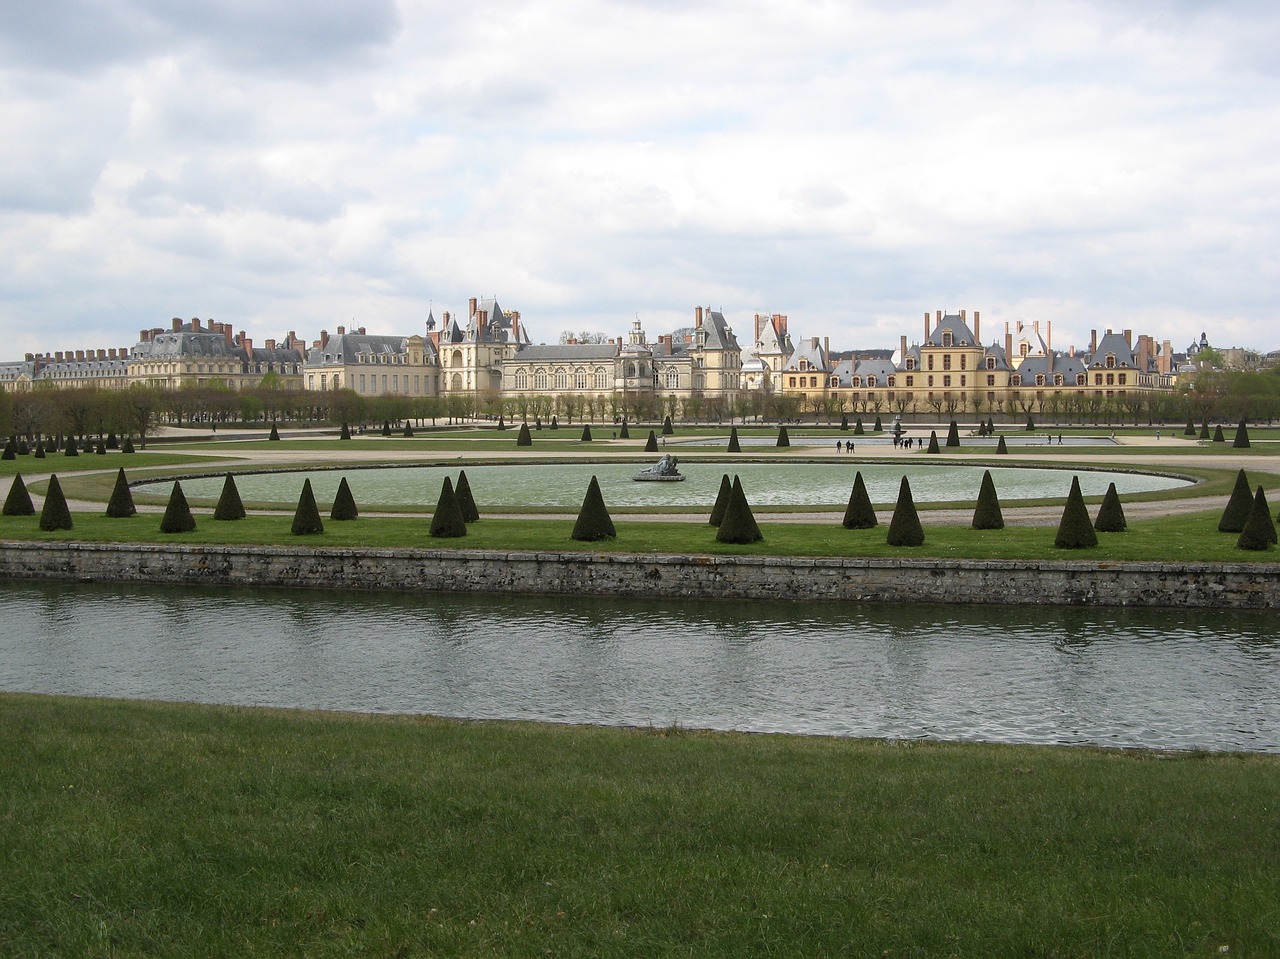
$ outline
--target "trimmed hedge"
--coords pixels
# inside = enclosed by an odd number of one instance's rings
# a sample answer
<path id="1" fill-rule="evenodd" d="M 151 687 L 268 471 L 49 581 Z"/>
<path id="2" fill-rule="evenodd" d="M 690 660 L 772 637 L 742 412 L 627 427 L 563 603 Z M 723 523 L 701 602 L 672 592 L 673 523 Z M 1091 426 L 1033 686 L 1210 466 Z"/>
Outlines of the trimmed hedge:
<path id="1" fill-rule="evenodd" d="M 1250 443 L 1245 420 L 1241 417 L 1233 442 L 1233 448 L 1241 449 L 1250 448 Z"/>
<path id="2" fill-rule="evenodd" d="M 69 530 L 73 528 L 73 520 L 57 476 L 53 473 L 50 477 L 39 521 L 39 528 L 44 531 Z"/>
<path id="3" fill-rule="evenodd" d="M 516 443 L 517 447 L 527 447 L 532 445 L 531 433 L 527 422 L 523 422 L 519 430 Z"/>
<path id="4" fill-rule="evenodd" d="M 1237 548 L 1248 550 L 1266 550 L 1277 543 L 1277 531 L 1270 514 L 1263 487 L 1259 485 L 1251 502 L 1251 509 L 1245 525 L 1237 541 Z"/>
<path id="5" fill-rule="evenodd" d="M 934 454 L 938 454 L 941 452 L 937 436 L 936 431 L 931 431 L 929 442 L 925 453 Z"/>
<path id="6" fill-rule="evenodd" d="M 16 474 L 0 514 L 8 516 L 29 516 L 34 515 L 35 509 L 28 490 L 20 473 Z"/>
<path id="7" fill-rule="evenodd" d="M 279 441 L 281 440 L 276 423 L 273 422 L 269 433 L 268 440 L 271 441 Z"/>
<path id="8" fill-rule="evenodd" d="M 1127 524 L 1122 505 L 1114 482 L 1111 482 L 1105 495 L 1094 523 L 1094 527 L 1097 532 L 1125 532 Z"/>
<path id="9" fill-rule="evenodd" d="M 1074 476 L 1055 539 L 1055 547 L 1062 549 L 1075 549 L 1096 547 L 1098 543 L 1097 535 L 1084 503 L 1077 476 Z"/>
<path id="10" fill-rule="evenodd" d="M 236 483 L 232 474 L 227 472 L 221 493 L 212 518 L 217 521 L 235 521 L 245 518 L 246 514 Z"/>
<path id="11" fill-rule="evenodd" d="M 731 427 L 731 431 L 728 443 L 727 452 L 734 453 L 741 453 L 741 447 L 736 427 Z"/>
<path id="12" fill-rule="evenodd" d="M 722 475 L 722 477 L 717 496 L 712 508 L 709 519 L 709 524 L 717 527 L 721 524 L 732 490 L 732 484 L 727 473 Z"/>
<path id="13" fill-rule="evenodd" d="M 357 519 L 359 515 L 358 509 L 346 477 L 342 476 L 341 480 L 332 505 L 330 517 L 332 521 L 349 521 Z"/>
<path id="14" fill-rule="evenodd" d="M 996 530 L 1003 529 L 1005 525 L 996 489 L 990 471 L 985 470 L 982 480 L 971 525 L 974 530 Z"/>
<path id="15" fill-rule="evenodd" d="M 873 528 L 878 525 L 878 520 L 866 489 L 864 481 L 860 471 L 856 472 L 849 500 L 842 521 L 842 526 L 847 529 L 866 529 Z"/>
<path id="16" fill-rule="evenodd" d="M 621 422 L 619 434 L 619 438 L 624 440 L 630 438 L 627 419 L 624 417 Z"/>
<path id="17" fill-rule="evenodd" d="M 572 540 L 591 542 L 616 538 L 616 530 L 603 499 L 597 478 L 594 474 L 589 484 L 571 535 Z"/>
<path id="18" fill-rule="evenodd" d="M 762 540 L 763 536 L 752 512 L 739 478 L 735 475 L 727 505 L 715 537 L 718 542 L 734 544 L 748 544 Z"/>
<path id="19" fill-rule="evenodd" d="M 1234 533 L 1242 532 L 1249 516 L 1254 497 L 1244 469 L 1240 469 L 1227 505 L 1219 521 L 1218 528 L 1219 532 Z"/>
<path id="20" fill-rule="evenodd" d="M 324 529 L 322 519 L 320 515 L 309 478 L 306 478 L 301 492 L 291 527 L 291 534 L 296 535 L 310 535 L 323 533 Z"/>
<path id="21" fill-rule="evenodd" d="M 789 437 L 786 425 L 780 426 L 778 436 L 776 442 L 776 448 L 790 447 Z"/>
<path id="22" fill-rule="evenodd" d="M 957 421 L 953 419 L 950 422 L 945 445 L 950 448 L 959 448 L 961 444 L 958 429 Z"/>
<path id="23" fill-rule="evenodd" d="M 124 469 L 120 468 L 117 474 L 112 494 L 106 509 L 106 516 L 112 518 L 127 518 L 136 515 L 137 511 L 136 506 L 133 500 Z"/>
<path id="24" fill-rule="evenodd" d="M 674 431 L 671 418 L 669 415 L 664 418 L 661 431 L 663 436 L 673 435 Z"/>
<path id="25" fill-rule="evenodd" d="M 196 530 L 196 522 L 183 492 L 179 481 L 175 481 L 159 530 L 164 533 L 181 533 Z"/>
<path id="26" fill-rule="evenodd" d="M 921 546 L 926 538 L 912 496 L 907 476 L 904 475 L 901 480 L 898 497 L 887 535 L 887 544 L 891 546 L 904 547 Z"/>
<path id="27" fill-rule="evenodd" d="M 580 440 L 582 442 L 592 442 L 592 434 L 589 424 L 584 424 Z"/>
<path id="28" fill-rule="evenodd" d="M 465 471 L 461 469 L 455 488 L 455 494 L 465 522 L 470 523 L 478 521 L 480 517 Z"/>
<path id="29" fill-rule="evenodd" d="M 654 431 L 650 429 L 644 449 L 645 452 L 657 452 L 659 448 L 657 437 Z"/>
<path id="30" fill-rule="evenodd" d="M 430 526 L 430 536 L 437 538 L 454 538 L 466 536 L 466 524 L 450 478 L 446 476 L 443 481 L 441 491 Z"/>

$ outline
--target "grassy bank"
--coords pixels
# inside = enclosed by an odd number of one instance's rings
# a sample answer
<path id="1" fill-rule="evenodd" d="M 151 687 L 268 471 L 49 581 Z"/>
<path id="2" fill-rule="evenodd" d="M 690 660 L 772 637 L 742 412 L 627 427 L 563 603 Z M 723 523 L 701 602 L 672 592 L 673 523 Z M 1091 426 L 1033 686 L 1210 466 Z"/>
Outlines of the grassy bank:
<path id="1" fill-rule="evenodd" d="M 360 717 L 1 695 L 0 953 L 11 956 L 952 956 L 1013 957 L 1275 955 L 1280 952 L 1278 760 L 1256 755 L 1171 755 L 1057 748 L 884 742 Z"/>

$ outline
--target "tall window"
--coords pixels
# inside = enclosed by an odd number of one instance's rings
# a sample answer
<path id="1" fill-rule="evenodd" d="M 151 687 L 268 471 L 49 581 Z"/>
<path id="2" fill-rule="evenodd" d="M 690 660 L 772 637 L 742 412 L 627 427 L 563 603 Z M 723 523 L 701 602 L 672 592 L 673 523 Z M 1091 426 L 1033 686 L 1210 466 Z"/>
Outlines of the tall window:
<path id="1" fill-rule="evenodd" d="M 567 384 L 568 380 L 566 371 L 563 369 L 557 369 L 554 374 L 555 389 L 560 390 L 567 389 Z"/>
<path id="2" fill-rule="evenodd" d="M 603 368 L 596 368 L 594 375 L 594 384 L 596 390 L 605 390 L 609 388 L 609 376 Z"/>
<path id="3" fill-rule="evenodd" d="M 516 390 L 525 391 L 528 389 L 528 371 L 522 368 L 516 371 L 514 379 L 514 386 Z"/>
<path id="4" fill-rule="evenodd" d="M 587 372 L 583 369 L 579 369 L 575 371 L 575 388 L 579 390 L 586 390 L 588 382 Z"/>
<path id="5" fill-rule="evenodd" d="M 665 388 L 672 390 L 677 389 L 679 385 L 679 371 L 675 368 L 668 368 L 664 374 L 664 382 Z"/>
<path id="6" fill-rule="evenodd" d="M 540 391 L 545 391 L 548 386 L 548 376 L 545 369 L 539 369 L 535 371 L 534 380 L 535 390 Z"/>

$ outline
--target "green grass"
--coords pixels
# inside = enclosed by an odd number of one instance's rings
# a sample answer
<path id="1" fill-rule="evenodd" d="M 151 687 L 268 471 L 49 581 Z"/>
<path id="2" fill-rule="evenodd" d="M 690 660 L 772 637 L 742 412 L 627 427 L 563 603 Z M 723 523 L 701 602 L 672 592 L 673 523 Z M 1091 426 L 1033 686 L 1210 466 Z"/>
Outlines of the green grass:
<path id="1" fill-rule="evenodd" d="M 288 547 L 462 549 L 733 555 L 1165 562 L 1276 562 L 1277 550 L 1249 551 L 1236 549 L 1237 535 L 1217 533 L 1218 511 L 1131 522 L 1126 533 L 1102 534 L 1097 549 L 1061 550 L 1053 546 L 1057 526 L 1009 527 L 999 531 L 975 531 L 964 525 L 930 524 L 927 513 L 922 515 L 926 541 L 920 548 L 889 547 L 886 543 L 887 523 L 870 530 L 845 530 L 837 512 L 828 523 L 770 523 L 766 515 L 757 516 L 765 540 L 745 546 L 717 543 L 708 524 L 653 521 L 614 521 L 619 536 L 613 541 L 582 543 L 569 539 L 574 519 L 484 519 L 468 526 L 467 537 L 445 541 L 429 538 L 427 517 L 363 517 L 353 522 L 331 522 L 325 505 L 325 532 L 305 537 L 291 535 L 292 510 L 274 515 L 252 515 L 238 522 L 215 522 L 209 512 L 196 511 L 197 530 L 182 534 L 161 534 L 159 513 L 142 514 L 128 519 L 107 519 L 100 511 L 91 515 L 73 510 L 74 530 L 54 533 L 39 531 L 38 517 L 0 517 L 0 538 L 18 541 L 143 542 L 202 545 L 268 545 Z"/>
<path id="2" fill-rule="evenodd" d="M 61 476 L 88 471 L 109 470 L 113 473 L 122 466 L 131 474 L 136 470 L 209 462 L 209 457 L 180 452 L 137 452 L 133 454 L 124 454 L 117 451 L 110 451 L 104 455 L 83 452 L 75 457 L 66 457 L 63 453 L 49 454 L 42 460 L 30 455 L 17 457 L 13 460 L 0 460 L 0 476 L 12 476 L 16 473 L 21 473 L 25 476 L 40 473 L 55 473 Z M 231 452 L 222 446 L 219 451 Z"/>
<path id="3" fill-rule="evenodd" d="M 0 695 L 0 817 L 0 954 L 17 957 L 377 956 L 575 957 L 754 956 L 1158 957 L 1279 954 L 1277 757 L 904 742 L 460 722 Z"/>

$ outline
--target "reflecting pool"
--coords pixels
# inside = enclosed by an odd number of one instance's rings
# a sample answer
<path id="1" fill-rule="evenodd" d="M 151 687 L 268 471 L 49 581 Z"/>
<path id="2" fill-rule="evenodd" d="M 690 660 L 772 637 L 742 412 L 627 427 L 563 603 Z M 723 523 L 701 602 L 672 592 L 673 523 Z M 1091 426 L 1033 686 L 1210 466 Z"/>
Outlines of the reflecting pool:
<path id="1" fill-rule="evenodd" d="M 1060 608 L 1050 609 L 695 603 L 513 597 L 114 587 L 0 581 L 0 690 L 199 702 L 619 725 L 651 725 L 852 736 L 1280 752 L 1280 647 L 1271 613 Z"/>

